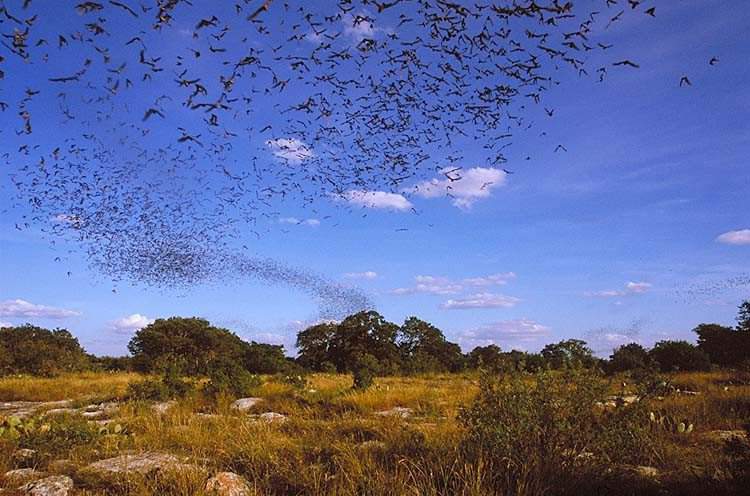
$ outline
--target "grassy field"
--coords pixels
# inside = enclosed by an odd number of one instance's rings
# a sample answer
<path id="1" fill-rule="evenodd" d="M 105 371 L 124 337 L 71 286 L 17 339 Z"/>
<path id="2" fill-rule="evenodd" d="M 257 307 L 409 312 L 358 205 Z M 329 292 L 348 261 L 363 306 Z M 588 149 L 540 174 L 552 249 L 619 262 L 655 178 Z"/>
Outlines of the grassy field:
<path id="1" fill-rule="evenodd" d="M 231 409 L 232 398 L 210 401 L 197 393 L 178 402 L 161 415 L 154 411 L 151 403 L 123 400 L 128 383 L 144 378 L 135 374 L 88 373 L 54 378 L 9 377 L 0 379 L 0 402 L 72 399 L 75 406 L 115 400 L 119 408 L 94 421 L 76 413 L 37 417 L 24 433 L 0 437 L 0 474 L 26 464 L 48 473 L 64 473 L 76 480 L 75 494 L 205 494 L 205 479 L 213 473 L 227 470 L 244 476 L 258 495 L 315 494 L 354 494 L 471 495 L 499 493 L 488 481 L 498 476 L 498 467 L 465 450 L 466 426 L 459 420 L 461 409 L 470 405 L 480 389 L 477 374 L 379 378 L 373 387 L 364 391 L 352 391 L 350 376 L 315 374 L 302 389 L 268 378 L 252 394 L 264 400 L 242 414 Z M 517 486 L 510 494 L 715 494 L 731 494 L 737 486 L 737 465 L 748 462 L 731 453 L 717 431 L 737 431 L 750 419 L 750 385 L 737 375 L 718 373 L 680 374 L 671 377 L 677 391 L 639 407 L 693 424 L 692 433 L 656 432 L 650 452 L 638 452 L 639 460 L 628 465 L 601 458 L 575 464 L 581 477 L 540 481 L 538 486 Z M 165 471 L 146 477 L 129 477 L 123 482 L 95 480 L 82 469 L 90 463 L 123 453 L 155 452 L 177 455 L 193 469 Z M 272 411 L 285 416 L 285 421 L 264 422 L 253 415 Z M 625 393 L 621 379 L 603 379 L 612 394 Z M 21 448 L 36 450 L 31 461 L 20 462 L 14 454 Z M 393 407 L 411 409 L 402 415 L 392 411 Z M 0 484 L 12 488 L 10 481 L 0 479 Z"/>

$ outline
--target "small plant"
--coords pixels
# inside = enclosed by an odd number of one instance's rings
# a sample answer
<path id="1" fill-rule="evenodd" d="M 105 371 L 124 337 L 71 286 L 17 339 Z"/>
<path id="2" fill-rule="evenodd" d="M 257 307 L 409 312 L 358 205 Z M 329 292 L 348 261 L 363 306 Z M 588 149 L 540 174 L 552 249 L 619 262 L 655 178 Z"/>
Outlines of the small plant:
<path id="1" fill-rule="evenodd" d="M 17 417 L 10 417 L 0 421 L 0 437 L 18 438 L 30 432 L 36 428 L 36 424 L 33 419 L 24 419 Z"/>
<path id="2" fill-rule="evenodd" d="M 682 421 L 665 413 L 657 412 L 653 412 L 649 412 L 649 420 L 653 427 L 667 432 L 688 435 L 692 433 L 695 426 L 687 421 Z"/>

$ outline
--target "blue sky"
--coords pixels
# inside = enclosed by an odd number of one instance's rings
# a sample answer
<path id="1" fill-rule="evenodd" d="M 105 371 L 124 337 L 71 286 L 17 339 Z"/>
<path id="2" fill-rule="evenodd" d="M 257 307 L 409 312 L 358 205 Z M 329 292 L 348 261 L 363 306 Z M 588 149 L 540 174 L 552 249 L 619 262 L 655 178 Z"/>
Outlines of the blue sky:
<path id="1" fill-rule="evenodd" d="M 414 314 L 435 324 L 466 349 L 495 342 L 505 349 L 538 349 L 545 343 L 572 337 L 587 339 L 601 355 L 620 343 L 637 341 L 647 345 L 664 338 L 693 339 L 690 330 L 702 321 L 733 325 L 738 304 L 750 297 L 750 91 L 750 26 L 734 2 L 701 1 L 657 7 L 658 19 L 635 19 L 612 29 L 622 53 L 636 47 L 641 70 L 611 70 L 607 82 L 567 77 L 545 97 L 545 105 L 556 108 L 551 119 L 538 107 L 528 111 L 543 126 L 514 139 L 508 152 L 510 176 L 474 164 L 470 147 L 460 165 L 466 172 L 449 199 L 439 176 L 419 194 L 372 192 L 320 203 L 313 212 L 293 203 L 279 205 L 279 215 L 265 221 L 267 232 L 252 244 L 255 252 L 365 290 L 385 317 L 397 323 Z M 155 317 L 200 315 L 249 339 L 292 345 L 296 331 L 315 317 L 316 303 L 300 292 L 247 279 L 230 280 L 177 291 L 134 284 L 115 284 L 90 268 L 79 246 L 58 242 L 54 247 L 39 229 L 15 230 L 20 213 L 7 178 L 2 177 L 0 207 L 0 322 L 70 328 L 90 352 L 121 355 L 132 332 Z M 0 154 L 18 150 L 11 133 L 0 134 Z M 9 92 L 24 86 L 9 73 L 4 82 Z M 687 73 L 694 85 L 680 88 L 678 82 Z M 54 123 L 43 123 L 46 132 L 58 132 Z M 715 55 L 721 61 L 712 67 L 707 62 Z M 269 145 L 267 160 L 278 159 Z M 554 150 L 562 142 L 568 152 Z M 495 184 L 481 188 L 488 177 Z"/>

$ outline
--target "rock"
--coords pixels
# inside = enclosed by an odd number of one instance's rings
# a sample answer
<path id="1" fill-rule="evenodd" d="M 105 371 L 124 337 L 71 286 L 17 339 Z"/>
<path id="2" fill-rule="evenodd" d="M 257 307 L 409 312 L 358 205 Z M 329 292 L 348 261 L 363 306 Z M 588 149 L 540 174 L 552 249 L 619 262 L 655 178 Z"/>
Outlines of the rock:
<path id="1" fill-rule="evenodd" d="M 127 454 L 95 462 L 85 467 L 82 472 L 106 478 L 110 476 L 116 476 L 133 474 L 144 475 L 173 466 L 180 464 L 181 462 L 175 455 L 152 452 L 145 452 L 137 454 Z"/>
<path id="2" fill-rule="evenodd" d="M 252 496 L 254 492 L 249 485 L 245 478 L 233 472 L 220 472 L 207 481 L 205 488 L 207 493 L 219 496 Z"/>
<path id="3" fill-rule="evenodd" d="M 37 454 L 37 451 L 30 449 L 23 448 L 16 450 L 13 454 L 13 460 L 18 463 L 23 464 L 29 464 L 33 461 Z"/>
<path id="4" fill-rule="evenodd" d="M 360 443 L 355 446 L 355 449 L 362 451 L 380 451 L 385 450 L 387 444 L 382 441 L 374 440 L 369 440 Z"/>
<path id="5" fill-rule="evenodd" d="M 261 420 L 270 423 L 278 422 L 281 423 L 286 421 L 287 417 L 282 414 L 274 412 L 267 412 L 262 414 L 257 417 Z"/>
<path id="6" fill-rule="evenodd" d="M 39 403 L 39 408 L 54 409 L 71 408 L 73 404 L 73 400 L 68 399 L 64 400 L 46 402 Z"/>
<path id="7" fill-rule="evenodd" d="M 249 410 L 255 406 L 263 401 L 263 398 L 256 398 L 253 397 L 249 398 L 241 398 L 237 400 L 232 404 L 231 408 L 241 412 L 245 412 Z"/>
<path id="8" fill-rule="evenodd" d="M 106 416 L 106 412 L 99 410 L 95 411 L 86 411 L 82 413 L 82 417 L 89 419 L 98 419 L 98 418 Z"/>
<path id="9" fill-rule="evenodd" d="M 393 407 L 392 409 L 386 410 L 376 412 L 375 415 L 382 416 L 393 416 L 403 418 L 407 418 L 413 416 L 413 409 L 405 407 Z"/>
<path id="10" fill-rule="evenodd" d="M 697 396 L 701 394 L 700 392 L 696 391 L 693 391 L 685 390 L 680 392 L 680 394 L 684 395 L 693 396 Z"/>
<path id="11" fill-rule="evenodd" d="M 59 476 L 53 476 L 27 483 L 19 488 L 20 491 L 30 496 L 67 496 L 74 486 L 73 480 L 70 477 L 58 475 Z"/>
<path id="12" fill-rule="evenodd" d="M 46 416 L 53 416 L 69 414 L 75 414 L 79 413 L 78 410 L 70 408 L 57 408 L 49 410 L 48 410 L 43 414 Z"/>
<path id="13" fill-rule="evenodd" d="M 641 477 L 646 478 L 654 479 L 659 478 L 661 472 L 657 468 L 649 466 L 636 466 L 631 469 L 633 473 Z"/>
<path id="14" fill-rule="evenodd" d="M 16 487 L 29 482 L 47 477 L 49 475 L 31 468 L 23 468 L 6 472 L 3 477 L 6 483 L 12 487 Z"/>
<path id="15" fill-rule="evenodd" d="M 177 401 L 172 400 L 156 403 L 151 406 L 152 411 L 159 415 L 163 415 L 164 414 L 173 407 L 177 405 Z"/>
<path id="16" fill-rule="evenodd" d="M 707 432 L 701 436 L 710 441 L 719 442 L 726 442 L 735 440 L 748 442 L 747 433 L 743 430 L 715 430 L 713 431 Z"/>

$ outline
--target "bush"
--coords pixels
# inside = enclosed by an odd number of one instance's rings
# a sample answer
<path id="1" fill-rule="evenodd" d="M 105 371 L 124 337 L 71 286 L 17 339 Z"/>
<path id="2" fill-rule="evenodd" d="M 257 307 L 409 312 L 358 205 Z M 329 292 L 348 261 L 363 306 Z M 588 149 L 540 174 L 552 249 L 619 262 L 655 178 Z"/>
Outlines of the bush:
<path id="1" fill-rule="evenodd" d="M 471 406 L 460 415 L 460 420 L 467 430 L 463 446 L 466 456 L 475 462 L 488 464 L 494 490 L 502 494 L 546 494 L 557 484 L 571 487 L 596 464 L 610 462 L 642 462 L 651 445 L 648 423 L 640 406 L 621 407 L 612 412 L 603 410 L 599 405 L 607 393 L 607 385 L 596 375 L 586 370 L 566 370 L 562 372 L 544 371 L 530 378 L 518 373 L 502 379 L 488 374 L 482 376 L 479 395 Z"/>
<path id="2" fill-rule="evenodd" d="M 356 358 L 353 369 L 353 385 L 354 389 L 364 390 L 370 387 L 374 381 L 375 376 L 380 367 L 378 360 L 373 356 L 369 354 L 362 354 Z"/>
<path id="3" fill-rule="evenodd" d="M 127 394 L 129 398 L 141 400 L 166 401 L 166 400 L 180 398 L 187 396 L 193 389 L 193 385 L 180 377 L 175 366 L 166 371 L 164 375 L 158 379 L 150 379 L 130 384 L 128 388 Z"/>
<path id="4" fill-rule="evenodd" d="M 219 357 L 210 362 L 208 371 L 209 381 L 204 390 L 207 395 L 215 398 L 220 395 L 226 395 L 234 397 L 240 397 L 247 396 L 251 390 L 260 386 L 261 382 L 260 378 L 256 375 L 252 374 L 236 362 L 226 357 Z"/>
<path id="5" fill-rule="evenodd" d="M 87 370 L 90 366 L 89 358 L 75 337 L 68 331 L 64 329 L 50 330 L 34 326 L 29 323 L 22 326 L 0 328 L 0 375 L 21 373 L 45 376 L 54 376 L 64 372 Z"/>

